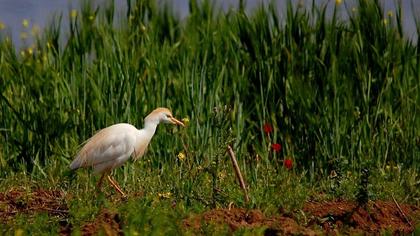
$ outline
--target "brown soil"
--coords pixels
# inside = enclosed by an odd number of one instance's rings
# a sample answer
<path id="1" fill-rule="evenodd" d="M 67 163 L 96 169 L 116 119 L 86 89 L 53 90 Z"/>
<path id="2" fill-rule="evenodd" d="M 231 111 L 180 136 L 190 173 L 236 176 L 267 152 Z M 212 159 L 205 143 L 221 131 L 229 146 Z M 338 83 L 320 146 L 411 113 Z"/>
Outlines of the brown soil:
<path id="1" fill-rule="evenodd" d="M 393 200 L 389 201 L 372 201 L 362 208 L 352 201 L 335 200 L 327 202 L 317 202 L 311 201 L 306 203 L 302 210 L 290 213 L 280 211 L 275 215 L 267 216 L 257 209 L 249 210 L 240 208 L 224 209 L 213 209 L 206 212 L 189 217 L 182 222 L 186 230 L 191 230 L 199 234 L 204 225 L 227 225 L 231 231 L 243 228 L 265 228 L 265 235 L 315 235 L 326 234 L 330 235 L 345 234 L 377 234 L 388 231 L 395 235 L 408 234 L 414 231 L 415 225 L 420 223 L 420 207 L 404 204 L 399 204 Z M 35 189 L 35 190 L 13 189 L 0 194 L 0 222 L 6 223 L 12 221 L 17 214 L 26 214 L 30 216 L 42 212 L 58 218 L 61 225 L 60 235 L 71 235 L 73 229 L 72 225 L 68 223 L 69 219 L 68 208 L 66 204 L 64 192 L 56 190 Z M 95 235 L 99 233 L 107 235 L 122 235 L 122 227 L 123 223 L 119 215 L 106 209 L 102 209 L 94 221 L 84 223 L 81 228 L 82 235 Z"/>
<path id="2" fill-rule="evenodd" d="M 236 208 L 230 209 L 214 209 L 191 217 L 183 221 L 184 226 L 198 233 L 203 226 L 207 224 L 219 225 L 224 224 L 228 225 L 232 231 L 242 228 L 266 227 L 265 235 L 320 235 L 325 234 L 332 235 L 336 235 L 340 233 L 353 234 L 378 234 L 388 231 L 395 235 L 408 234 L 414 231 L 414 226 L 420 222 L 420 208 L 415 206 L 403 204 L 399 204 L 393 201 L 381 201 L 371 202 L 363 207 L 359 207 L 356 203 L 348 201 L 334 201 L 330 202 L 307 202 L 302 210 L 291 214 L 281 213 L 268 217 L 258 210 L 249 210 Z"/>
<path id="3" fill-rule="evenodd" d="M 332 202 L 308 202 L 305 206 L 303 210 L 312 215 L 309 225 L 321 225 L 324 230 L 328 233 L 331 233 L 346 227 L 351 231 L 362 233 L 363 232 L 371 234 L 388 231 L 392 232 L 394 234 L 408 234 L 414 231 L 414 226 L 420 222 L 420 208 L 414 206 L 403 204 L 399 204 L 393 201 L 383 201 L 369 202 L 365 207 L 357 206 L 354 202 L 344 201 L 334 201 Z"/>
<path id="4" fill-rule="evenodd" d="M 71 235 L 72 231 L 72 225 L 68 223 L 68 208 L 65 202 L 65 193 L 61 191 L 55 190 L 36 189 L 32 190 L 16 189 L 11 189 L 6 192 L 0 194 L 0 222 L 6 223 L 12 221 L 17 214 L 26 214 L 30 216 L 39 213 L 47 213 L 52 217 L 56 217 L 60 218 L 60 235 Z M 122 223 L 118 214 L 113 213 L 106 209 L 102 209 L 101 211 L 93 222 L 86 222 L 81 228 L 81 235 L 96 235 L 99 233 L 103 233 L 106 235 L 122 235 Z"/>
<path id="5" fill-rule="evenodd" d="M 248 228 L 267 227 L 265 234 L 268 235 L 274 235 L 278 234 L 283 235 L 298 233 L 306 235 L 315 235 L 317 232 L 299 225 L 294 219 L 288 216 L 282 216 L 280 215 L 272 217 L 267 217 L 259 210 L 248 210 L 240 208 L 233 208 L 231 209 L 214 209 L 192 217 L 183 221 L 183 225 L 187 228 L 192 228 L 195 232 L 199 232 L 203 224 L 218 224 L 216 225 L 227 224 L 233 232 L 234 231 L 240 228 Z"/>
<path id="6" fill-rule="evenodd" d="M 42 212 L 48 213 L 49 215 L 59 217 L 66 217 L 68 213 L 68 209 L 64 202 L 64 194 L 62 191 L 52 190 L 38 189 L 27 191 L 20 189 L 11 189 L 4 193 L 0 193 L 0 221 L 4 222 L 12 219 L 17 214 L 25 213 L 26 214 L 32 214 Z"/>
<path id="7" fill-rule="evenodd" d="M 122 223 L 120 218 L 118 214 L 111 212 L 107 209 L 103 209 L 98 216 L 93 222 L 86 223 L 82 228 L 81 231 L 82 235 L 96 235 L 100 232 L 105 235 L 123 235 L 122 228 Z"/>

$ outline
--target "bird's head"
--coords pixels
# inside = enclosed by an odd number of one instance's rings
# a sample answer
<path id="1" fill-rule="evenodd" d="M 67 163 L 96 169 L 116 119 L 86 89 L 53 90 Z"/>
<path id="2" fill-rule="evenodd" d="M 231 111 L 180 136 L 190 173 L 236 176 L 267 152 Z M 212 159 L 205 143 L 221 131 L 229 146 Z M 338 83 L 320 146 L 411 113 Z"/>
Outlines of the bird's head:
<path id="1" fill-rule="evenodd" d="M 173 117 L 173 116 L 170 110 L 166 108 L 158 108 L 154 110 L 145 118 L 145 122 L 156 122 L 157 124 L 162 122 L 171 124 L 184 126 L 184 124 L 180 121 Z"/>

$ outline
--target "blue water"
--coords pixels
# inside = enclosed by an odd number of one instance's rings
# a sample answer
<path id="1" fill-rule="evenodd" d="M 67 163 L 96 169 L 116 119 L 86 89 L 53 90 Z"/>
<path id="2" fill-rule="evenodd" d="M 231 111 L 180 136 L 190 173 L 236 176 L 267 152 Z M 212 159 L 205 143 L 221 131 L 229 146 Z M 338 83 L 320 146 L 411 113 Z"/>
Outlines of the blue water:
<path id="1" fill-rule="evenodd" d="M 58 16 L 62 13 L 64 26 L 66 23 L 70 9 L 79 9 L 80 0 L 0 0 L 0 29 L 2 34 L 10 34 L 15 45 L 19 46 L 27 44 L 31 39 L 33 29 L 42 28 L 54 19 L 54 16 Z M 402 7 L 404 31 L 406 38 L 414 40 L 418 37 L 416 31 L 414 17 L 420 18 L 420 0 L 400 0 Z M 172 5 L 175 12 L 182 18 L 187 17 L 188 13 L 188 0 L 168 0 Z M 232 7 L 237 7 L 239 0 L 221 0 L 216 3 L 216 6 L 226 10 Z M 356 1 L 354 0 L 342 0 L 343 4 L 340 5 L 340 11 L 344 19 L 348 18 L 345 8 L 352 9 Z M 249 12 L 257 6 L 262 3 L 268 4 L 271 0 L 247 0 L 246 3 Z M 395 0 L 381 0 L 384 7 L 385 15 L 390 11 L 395 10 Z M 126 0 L 115 0 L 115 4 L 117 9 L 117 14 L 123 15 L 126 10 Z M 285 6 L 287 2 L 286 0 L 276 0 L 280 16 L 284 15 Z M 332 0 L 315 0 L 316 4 L 320 5 L 329 2 L 329 9 L 331 10 L 336 1 Z M 293 4 L 300 4 L 309 7 L 313 0 L 294 0 Z M 91 1 L 100 6 L 105 2 L 104 0 Z M 23 19 L 27 19 L 29 24 L 27 28 L 22 25 Z M 25 44 L 21 38 L 25 36 L 22 32 L 26 32 L 26 43 Z M 162 4 L 164 0 L 160 0 L 159 3 Z M 6 27 L 3 30 L 1 24 Z"/>

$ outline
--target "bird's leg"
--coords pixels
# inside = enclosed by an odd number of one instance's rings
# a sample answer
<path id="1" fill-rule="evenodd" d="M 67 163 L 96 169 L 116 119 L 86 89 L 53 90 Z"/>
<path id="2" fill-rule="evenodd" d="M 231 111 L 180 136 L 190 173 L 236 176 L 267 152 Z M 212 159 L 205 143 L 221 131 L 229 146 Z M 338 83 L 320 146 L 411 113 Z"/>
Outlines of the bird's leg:
<path id="1" fill-rule="evenodd" d="M 112 179 L 108 174 L 107 177 L 112 186 L 125 198 L 126 196 L 126 194 L 124 193 L 116 182 L 116 181 Z"/>
<path id="2" fill-rule="evenodd" d="M 104 176 L 105 178 L 105 173 L 103 173 L 100 178 L 100 179 L 97 184 L 97 189 L 99 192 L 103 181 Z"/>

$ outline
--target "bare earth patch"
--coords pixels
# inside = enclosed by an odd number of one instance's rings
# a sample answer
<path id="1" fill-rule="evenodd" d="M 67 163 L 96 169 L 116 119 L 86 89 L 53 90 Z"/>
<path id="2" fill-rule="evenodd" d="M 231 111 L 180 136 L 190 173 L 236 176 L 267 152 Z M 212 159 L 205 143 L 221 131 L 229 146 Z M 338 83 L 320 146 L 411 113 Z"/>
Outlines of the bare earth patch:
<path id="1" fill-rule="evenodd" d="M 104 233 L 104 235 L 123 235 L 122 229 L 121 220 L 118 214 L 112 212 L 106 209 L 102 209 L 100 213 L 97 217 L 93 222 L 89 222 L 83 225 L 81 231 L 82 235 L 95 235 L 99 233 L 100 232 Z"/>
<path id="2" fill-rule="evenodd" d="M 383 201 L 369 202 L 366 207 L 359 207 L 356 203 L 349 201 L 337 201 L 328 202 L 307 202 L 302 210 L 307 217 L 306 223 L 299 219 L 294 214 L 288 214 L 280 213 L 276 215 L 267 217 L 260 210 L 248 210 L 240 208 L 226 209 L 214 209 L 191 217 L 183 221 L 184 226 L 198 233 L 204 224 L 225 224 L 229 226 L 232 231 L 242 228 L 266 227 L 265 235 L 318 235 L 322 234 L 335 235 L 340 233 L 359 234 L 378 234 L 388 231 L 395 235 L 408 234 L 414 231 L 416 224 L 420 223 L 420 207 L 404 204 L 398 204 L 392 201 Z"/>
<path id="3" fill-rule="evenodd" d="M 23 213 L 32 215 L 33 214 L 43 212 L 47 213 L 51 216 L 62 217 L 67 217 L 68 209 L 64 201 L 64 194 L 62 191 L 54 190 L 37 189 L 29 191 L 27 191 L 20 189 L 11 189 L 8 191 L 0 194 L 0 221 L 6 222 L 13 219 L 14 215 Z"/>
<path id="4" fill-rule="evenodd" d="M 247 210 L 242 208 L 222 209 L 214 209 L 195 215 L 183 220 L 182 224 L 185 229 L 199 234 L 205 225 L 227 225 L 232 232 L 242 228 L 265 228 L 265 235 L 315 235 L 326 234 L 330 235 L 345 234 L 377 234 L 387 231 L 395 235 L 408 234 L 414 231 L 414 227 L 420 223 L 420 207 L 406 204 L 399 204 L 394 201 L 371 201 L 364 207 L 360 207 L 354 202 L 342 200 L 324 202 L 308 201 L 300 212 L 290 213 L 279 212 L 271 216 L 266 216 L 258 209 Z M 59 235 L 71 235 L 73 228 L 69 223 L 69 214 L 64 192 L 57 190 L 34 189 L 29 191 L 22 189 L 12 189 L 0 194 L 0 223 L 11 223 L 17 214 L 26 214 L 30 217 L 38 213 L 46 213 L 52 217 L 58 217 L 61 225 Z M 108 235 L 123 235 L 123 216 L 104 208 L 93 221 L 84 223 L 80 228 L 82 235 L 94 235 L 101 233 Z"/>
<path id="5" fill-rule="evenodd" d="M 267 217 L 259 210 L 248 210 L 241 208 L 224 209 L 214 209 L 192 217 L 183 221 L 183 225 L 188 228 L 198 232 L 203 225 L 204 224 L 227 224 L 233 232 L 234 231 L 240 228 L 252 228 L 267 227 L 265 234 L 272 235 L 277 235 L 275 234 L 283 235 L 299 233 L 306 235 L 316 235 L 317 232 L 299 225 L 294 219 L 288 216 L 284 216 L 280 215 L 271 217 Z"/>
<path id="6" fill-rule="evenodd" d="M 321 225 L 326 232 L 330 233 L 339 231 L 346 227 L 350 232 L 359 233 L 365 232 L 366 233 L 373 234 L 388 231 L 399 235 L 404 234 L 408 234 L 414 231 L 414 227 L 420 220 L 420 208 L 415 206 L 404 204 L 398 204 L 392 201 L 382 201 L 370 202 L 364 207 L 357 206 L 354 202 L 346 201 L 335 201 L 331 202 L 308 202 L 305 206 L 303 210 L 313 215 L 309 223 L 311 224 Z"/>

